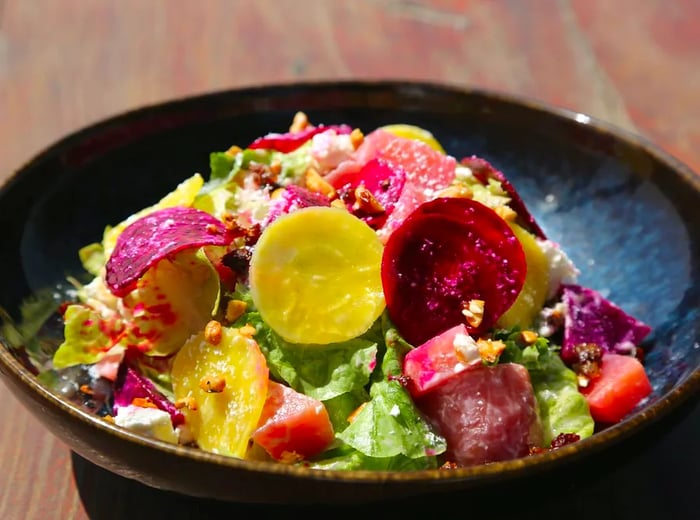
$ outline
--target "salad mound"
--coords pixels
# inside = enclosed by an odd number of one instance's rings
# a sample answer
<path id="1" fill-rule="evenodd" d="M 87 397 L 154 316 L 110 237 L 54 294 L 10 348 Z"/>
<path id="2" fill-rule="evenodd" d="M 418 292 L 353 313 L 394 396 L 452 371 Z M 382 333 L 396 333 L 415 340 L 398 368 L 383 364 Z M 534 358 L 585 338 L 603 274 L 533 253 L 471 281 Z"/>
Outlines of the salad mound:
<path id="1" fill-rule="evenodd" d="M 300 111 L 288 131 L 261 136 L 249 145 L 211 153 L 209 179 L 196 173 L 155 204 L 105 230 L 103 241 L 83 247 L 79 255 L 90 278 L 64 293 L 65 301 L 25 307 L 39 311 L 23 325 L 4 324 L 3 333 L 24 347 L 43 382 L 117 426 L 160 439 L 234 457 L 302 465 L 323 470 L 413 470 L 463 467 L 534 455 L 591 436 L 596 430 L 625 419 L 652 391 L 642 363 L 642 342 L 652 330 L 598 292 L 577 282 L 579 271 L 559 245 L 549 239 L 505 174 L 477 155 L 456 160 L 427 129 L 399 123 L 365 132 L 344 124 L 315 126 Z M 60 326 L 60 335 L 50 334 L 51 324 Z"/>

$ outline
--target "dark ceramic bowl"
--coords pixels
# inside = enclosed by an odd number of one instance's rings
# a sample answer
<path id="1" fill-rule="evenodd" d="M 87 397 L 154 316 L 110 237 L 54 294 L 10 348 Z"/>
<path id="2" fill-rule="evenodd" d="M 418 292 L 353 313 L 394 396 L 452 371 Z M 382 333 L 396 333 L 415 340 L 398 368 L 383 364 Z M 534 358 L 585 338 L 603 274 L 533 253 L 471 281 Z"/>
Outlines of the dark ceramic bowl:
<path id="1" fill-rule="evenodd" d="M 600 474 L 626 446 L 648 447 L 676 414 L 684 413 L 700 390 L 700 176 L 650 144 L 585 116 L 494 93 L 424 84 L 350 82 L 246 89 L 176 101 L 127 113 L 71 135 L 34 158 L 0 189 L 0 228 L 4 237 L 0 257 L 0 305 L 17 317 L 19 303 L 31 293 L 80 271 L 77 249 L 100 238 L 105 224 L 116 222 L 157 199 L 195 171 L 208 172 L 208 154 L 287 126 L 296 110 L 305 110 L 314 122 L 343 122 L 367 130 L 392 122 L 412 123 L 431 129 L 450 154 L 459 157 L 475 154 L 486 158 L 509 176 L 550 238 L 561 243 L 582 271 L 581 283 L 597 289 L 654 328 L 645 362 L 654 388 L 651 398 L 626 420 L 578 443 L 529 458 L 451 471 L 389 472 L 319 472 L 285 465 L 243 461 L 159 442 L 119 429 L 76 408 L 44 388 L 3 340 L 0 350 L 0 371 L 9 388 L 51 431 L 81 456 L 113 472 L 159 488 L 196 496 L 246 502 L 283 503 L 347 503 L 406 497 L 447 491 L 460 493 L 529 480 L 534 476 L 583 474 L 587 464 Z"/>

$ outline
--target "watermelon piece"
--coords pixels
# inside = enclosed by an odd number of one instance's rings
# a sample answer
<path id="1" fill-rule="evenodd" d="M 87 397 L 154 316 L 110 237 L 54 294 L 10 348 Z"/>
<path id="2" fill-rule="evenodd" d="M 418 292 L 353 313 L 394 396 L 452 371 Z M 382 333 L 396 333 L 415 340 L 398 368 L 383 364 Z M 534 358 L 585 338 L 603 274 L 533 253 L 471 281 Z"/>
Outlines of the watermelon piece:
<path id="1" fill-rule="evenodd" d="M 580 388 L 588 403 L 591 415 L 595 421 L 608 424 L 617 423 L 630 413 L 641 401 L 651 393 L 652 387 L 643 366 L 639 360 L 632 356 L 607 353 L 603 355 L 599 377 L 591 379 L 587 387 Z"/>
<path id="2" fill-rule="evenodd" d="M 473 300 L 484 301 L 483 319 L 476 325 L 467 323 L 467 331 L 474 335 L 487 331 L 514 302 L 523 286 L 527 269 L 526 258 L 520 243 L 507 223 L 488 207 L 471 199 L 459 198 L 439 198 L 421 205 L 389 238 L 384 250 L 382 261 L 382 281 L 389 315 L 403 337 L 412 345 L 420 345 L 440 333 L 465 321 L 464 308 Z"/>
<path id="3" fill-rule="evenodd" d="M 489 179 L 493 179 L 499 181 L 503 190 L 507 193 L 511 200 L 509 204 L 512 210 L 517 213 L 519 222 L 529 231 L 539 238 L 546 239 L 546 235 L 528 209 L 515 188 L 505 176 L 502 172 L 493 167 L 490 163 L 483 159 L 476 156 L 471 156 L 460 161 L 462 165 L 469 167 L 475 177 L 484 185 L 488 184 Z"/>
<path id="4" fill-rule="evenodd" d="M 402 169 L 406 176 L 403 188 L 399 196 L 393 204 L 393 208 L 378 232 L 380 239 L 385 243 L 391 234 L 420 204 L 433 199 L 438 191 L 449 186 L 455 178 L 456 159 L 435 150 L 423 141 L 401 137 L 382 129 L 377 129 L 367 135 L 350 160 L 344 162 L 324 178 L 334 186 L 353 175 L 359 175 L 363 166 L 373 159 L 379 159 L 397 169 Z"/>
<path id="5" fill-rule="evenodd" d="M 566 307 L 561 357 L 568 364 L 574 363 L 576 359 L 575 346 L 586 343 L 593 343 L 599 346 L 604 352 L 624 354 L 632 353 L 635 349 L 651 331 L 651 327 L 628 314 L 618 306 L 606 299 L 598 292 L 592 289 L 573 284 L 563 284 L 562 289 L 562 300 Z"/>
<path id="6" fill-rule="evenodd" d="M 204 246 L 225 246 L 231 243 L 234 237 L 228 232 L 223 222 L 203 211 L 187 207 L 172 207 L 153 212 L 135 221 L 124 229 L 118 238 L 113 251 L 106 265 L 106 284 L 110 291 L 117 296 L 122 297 L 131 292 L 137 280 L 152 266 L 165 257 L 186 249 Z"/>
<path id="7" fill-rule="evenodd" d="M 462 467 L 512 459 L 528 455 L 532 447 L 540 447 L 543 441 L 542 429 L 537 414 L 537 404 L 528 371 L 523 365 L 505 363 L 491 367 L 483 366 L 461 372 L 415 401 L 418 407 L 445 438 L 447 442 L 446 460 Z"/>
<path id="8" fill-rule="evenodd" d="M 405 354 L 402 373 L 408 377 L 407 388 L 413 397 L 417 398 L 436 387 L 460 372 L 483 364 L 475 343 L 468 333 L 464 324 L 460 323 Z"/>
<path id="9" fill-rule="evenodd" d="M 269 380 L 267 397 L 257 429 L 252 434 L 253 441 L 260 446 L 275 460 L 308 459 L 320 453 L 327 448 L 334 438 L 334 431 L 325 407 L 322 402 L 296 391 L 291 388 Z"/>
<path id="10" fill-rule="evenodd" d="M 185 416 L 160 392 L 150 380 L 132 367 L 126 366 L 120 371 L 114 387 L 114 398 L 113 409 L 115 416 L 121 407 L 125 407 L 133 404 L 134 399 L 144 399 L 166 412 L 171 416 L 173 428 L 185 422 Z"/>
<path id="11" fill-rule="evenodd" d="M 332 185 L 338 193 L 340 199 L 346 202 L 346 206 L 349 211 L 364 221 L 374 229 L 379 229 L 385 224 L 388 217 L 392 212 L 404 188 L 407 173 L 400 167 L 395 166 L 383 159 L 376 158 L 369 161 L 356 172 L 351 172 L 333 177 Z M 375 200 L 383 207 L 384 211 L 377 215 L 369 214 L 355 207 L 355 189 L 359 186 L 363 186 L 372 193 Z"/>
<path id="12" fill-rule="evenodd" d="M 278 133 L 269 133 L 262 137 L 257 138 L 247 147 L 250 149 L 265 149 L 274 150 L 283 153 L 290 153 L 302 146 L 315 135 L 329 130 L 333 130 L 338 134 L 351 134 L 352 128 L 346 125 L 331 125 L 329 126 L 321 125 L 314 127 L 309 127 L 298 132 Z"/>

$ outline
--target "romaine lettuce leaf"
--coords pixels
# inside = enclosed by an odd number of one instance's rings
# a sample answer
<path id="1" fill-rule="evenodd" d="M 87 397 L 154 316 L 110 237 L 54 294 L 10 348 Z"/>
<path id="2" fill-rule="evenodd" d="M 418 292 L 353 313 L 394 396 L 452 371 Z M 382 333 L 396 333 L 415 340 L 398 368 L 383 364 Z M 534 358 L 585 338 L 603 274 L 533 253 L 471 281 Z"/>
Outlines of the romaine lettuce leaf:
<path id="1" fill-rule="evenodd" d="M 80 364 L 89 364 L 96 363 L 115 343 L 115 338 L 118 338 L 125 325 L 118 319 L 104 320 L 96 311 L 82 304 L 72 304 L 67 307 L 64 314 L 65 327 L 64 332 L 65 339 L 53 356 L 53 368 L 60 369 Z"/>

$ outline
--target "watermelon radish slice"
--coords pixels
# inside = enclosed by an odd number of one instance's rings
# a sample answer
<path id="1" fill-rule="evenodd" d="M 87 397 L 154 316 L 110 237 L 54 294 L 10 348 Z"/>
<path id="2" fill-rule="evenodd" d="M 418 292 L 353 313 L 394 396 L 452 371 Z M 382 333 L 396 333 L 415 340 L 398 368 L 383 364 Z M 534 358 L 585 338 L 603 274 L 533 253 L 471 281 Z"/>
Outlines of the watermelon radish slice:
<path id="1" fill-rule="evenodd" d="M 463 198 L 439 198 L 423 204 L 389 237 L 382 257 L 382 279 L 389 316 L 407 341 L 414 345 L 421 345 L 431 338 L 465 321 L 463 309 L 472 300 L 484 300 L 484 314 L 481 323 L 476 326 L 466 324 L 469 334 L 478 334 L 488 330 L 514 302 L 523 286 L 527 268 L 525 255 L 520 243 L 506 222 L 492 210 L 479 202 Z"/>
<path id="2" fill-rule="evenodd" d="M 314 192 L 300 186 L 292 184 L 284 188 L 279 198 L 273 200 L 268 214 L 262 224 L 263 228 L 270 224 L 276 219 L 281 216 L 303 208 L 314 206 L 330 206 L 330 199 L 322 193 Z"/>
<path id="3" fill-rule="evenodd" d="M 403 168 L 395 166 L 380 158 L 375 158 L 366 163 L 357 173 L 353 172 L 335 177 L 332 184 L 350 212 L 367 223 L 372 229 L 378 229 L 382 227 L 393 210 L 395 205 L 401 194 L 406 180 L 406 173 Z M 361 209 L 355 208 L 355 189 L 359 186 L 363 186 L 372 193 L 375 200 L 384 208 L 384 212 L 380 214 L 369 214 Z"/>
<path id="4" fill-rule="evenodd" d="M 185 249 L 199 247 L 207 245 L 218 246 L 228 245 L 234 239 L 222 222 L 206 212 L 188 207 L 170 207 L 151 213 L 135 221 L 124 229 L 118 238 L 113 251 L 106 265 L 106 282 L 110 291 L 117 296 L 122 297 L 129 293 L 139 278 L 152 266 L 162 259 Z"/>
<path id="5" fill-rule="evenodd" d="M 622 354 L 630 354 L 636 346 L 640 344 L 651 331 L 651 327 L 628 314 L 618 306 L 604 298 L 601 294 L 594 290 L 577 285 L 569 284 L 563 286 L 562 293 L 562 300 L 566 306 L 566 311 L 564 325 L 564 334 L 561 355 L 562 359 L 569 364 L 575 362 L 577 358 L 575 351 L 575 346 L 586 343 L 593 343 L 599 346 L 605 353 Z"/>
<path id="6" fill-rule="evenodd" d="M 486 185 L 491 178 L 500 182 L 501 186 L 511 199 L 510 204 L 511 209 L 517 213 L 522 225 L 540 239 L 547 239 L 545 234 L 527 208 L 524 202 L 513 185 L 509 181 L 502 172 L 493 167 L 490 163 L 483 159 L 475 156 L 462 159 L 461 164 L 469 167 L 473 174 L 482 184 Z"/>
<path id="7" fill-rule="evenodd" d="M 310 127 L 299 132 L 277 133 L 270 133 L 253 141 L 248 147 L 250 149 L 269 149 L 284 153 L 292 152 L 300 147 L 315 135 L 330 130 L 334 130 L 338 134 L 351 134 L 352 128 L 347 125 L 334 125 L 328 126 L 320 125 L 315 127 Z"/>

